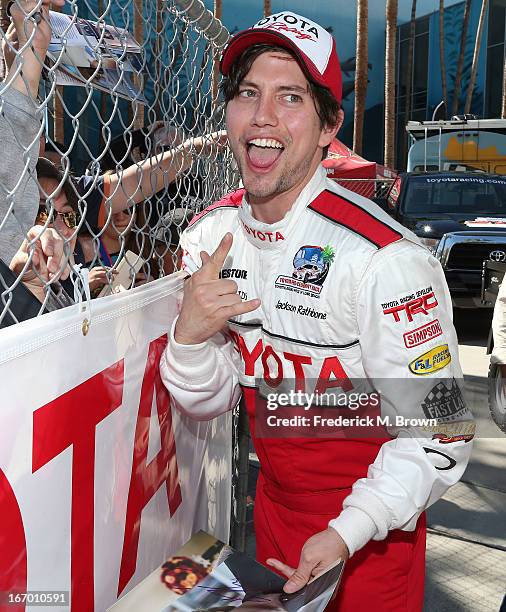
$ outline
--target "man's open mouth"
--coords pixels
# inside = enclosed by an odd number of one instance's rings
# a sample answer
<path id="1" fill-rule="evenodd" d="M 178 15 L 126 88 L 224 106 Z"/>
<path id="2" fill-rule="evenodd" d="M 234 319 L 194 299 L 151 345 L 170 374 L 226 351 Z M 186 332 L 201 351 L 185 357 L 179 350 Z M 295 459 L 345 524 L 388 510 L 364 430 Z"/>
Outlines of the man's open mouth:
<path id="1" fill-rule="evenodd" d="M 278 160 L 284 150 L 283 144 L 277 140 L 273 139 L 258 138 L 247 141 L 247 152 L 251 165 L 260 169 L 268 169 Z"/>

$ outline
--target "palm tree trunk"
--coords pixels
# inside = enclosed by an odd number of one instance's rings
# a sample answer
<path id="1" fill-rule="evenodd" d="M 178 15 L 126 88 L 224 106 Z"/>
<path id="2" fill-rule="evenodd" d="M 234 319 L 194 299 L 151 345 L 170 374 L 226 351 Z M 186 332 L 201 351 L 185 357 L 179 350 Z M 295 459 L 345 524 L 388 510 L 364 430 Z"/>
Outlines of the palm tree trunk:
<path id="1" fill-rule="evenodd" d="M 466 0 L 462 29 L 458 62 L 453 95 L 452 116 L 458 113 L 463 68 L 465 52 L 466 40 L 468 29 L 471 4 L 471 0 Z"/>
<path id="2" fill-rule="evenodd" d="M 385 57 L 385 93 L 384 106 L 385 110 L 384 121 L 384 165 L 393 168 L 395 164 L 395 87 L 396 77 L 395 73 L 396 61 L 396 41 L 398 6 L 398 0 L 387 0 L 386 5 L 386 34 Z"/>
<path id="3" fill-rule="evenodd" d="M 134 37 L 141 47 L 144 47 L 144 31 L 143 24 L 144 26 L 143 11 L 143 0 L 134 0 L 134 13 L 133 17 L 134 27 Z M 138 129 L 144 127 L 144 105 L 140 103 L 134 103 L 137 111 L 134 124 L 134 129 Z M 135 72 L 134 71 L 133 78 L 135 86 L 141 91 L 143 86 L 143 77 Z"/>
<path id="4" fill-rule="evenodd" d="M 359 154 L 362 154 L 363 127 L 367 89 L 368 75 L 368 0 L 357 0 L 357 26 L 356 49 L 355 99 L 354 122 L 353 150 Z"/>
<path id="5" fill-rule="evenodd" d="M 448 112 L 447 88 L 446 73 L 445 61 L 444 52 L 444 0 L 440 0 L 439 9 L 439 41 L 440 63 L 441 71 L 442 93 L 443 99 L 445 106 L 445 116 Z"/>
<path id="6" fill-rule="evenodd" d="M 472 100 L 476 79 L 478 65 L 478 61 L 484 24 L 485 22 L 485 16 L 487 5 L 487 0 L 482 0 L 482 4 L 478 26 L 472 64 L 470 81 L 468 87 L 464 113 L 467 114 L 470 112 Z"/>
<path id="7" fill-rule="evenodd" d="M 212 104 L 214 108 L 218 102 L 219 84 L 220 77 L 219 66 L 219 62 L 221 53 L 217 50 L 214 50 L 213 55 L 213 65 L 212 84 L 211 88 L 212 98 Z M 214 9 L 213 13 L 215 18 L 221 20 L 222 16 L 222 0 L 214 0 Z"/>
<path id="8" fill-rule="evenodd" d="M 272 12 L 271 0 L 264 0 L 264 17 L 270 16 Z"/>
<path id="9" fill-rule="evenodd" d="M 410 35 L 408 47 L 408 53 L 406 69 L 406 97 L 405 112 L 406 122 L 409 121 L 411 113 L 411 107 L 413 72 L 413 62 L 414 48 L 416 29 L 416 10 L 417 0 L 412 0 L 412 5 L 410 27 Z"/>
<path id="10" fill-rule="evenodd" d="M 506 59 L 504 63 L 503 74 L 503 87 L 502 100 L 501 117 L 502 119 L 506 119 Z"/>
<path id="11" fill-rule="evenodd" d="M 408 45 L 408 49 L 404 81 L 405 79 L 406 85 L 405 110 L 404 112 L 405 122 L 406 124 L 410 119 L 412 107 L 412 94 L 413 72 L 413 60 L 416 31 L 416 16 L 417 0 L 412 0 L 411 16 L 410 23 L 410 33 Z M 408 148 L 408 138 L 406 133 L 402 131 L 401 140 L 401 158 L 398 162 L 398 166 L 405 164 L 407 158 Z"/>

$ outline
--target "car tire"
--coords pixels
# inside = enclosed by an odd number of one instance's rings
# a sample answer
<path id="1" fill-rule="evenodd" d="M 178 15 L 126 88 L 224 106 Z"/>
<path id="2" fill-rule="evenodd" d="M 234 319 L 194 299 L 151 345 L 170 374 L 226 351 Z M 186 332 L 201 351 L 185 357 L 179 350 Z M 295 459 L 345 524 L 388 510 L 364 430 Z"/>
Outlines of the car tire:
<path id="1" fill-rule="evenodd" d="M 494 421 L 501 431 L 506 432 L 506 389 L 505 382 L 502 377 L 502 373 L 499 364 L 490 364 L 488 375 L 488 399 L 491 415 Z"/>

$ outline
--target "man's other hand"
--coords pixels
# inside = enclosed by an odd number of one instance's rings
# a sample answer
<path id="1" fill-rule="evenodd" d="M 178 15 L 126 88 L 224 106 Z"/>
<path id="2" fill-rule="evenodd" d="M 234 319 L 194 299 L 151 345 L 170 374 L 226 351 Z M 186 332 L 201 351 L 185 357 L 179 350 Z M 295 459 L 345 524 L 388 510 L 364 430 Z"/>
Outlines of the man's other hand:
<path id="1" fill-rule="evenodd" d="M 350 554 L 344 541 L 335 529 L 329 527 L 325 530 L 314 535 L 307 540 L 302 549 L 298 567 L 295 569 L 287 565 L 276 559 L 268 559 L 267 563 L 289 578 L 284 587 L 285 593 L 293 593 L 301 589 L 315 576 L 322 573 L 331 565 L 339 559 L 346 561 Z"/>
<path id="2" fill-rule="evenodd" d="M 175 327 L 175 339 L 177 343 L 190 345 L 205 342 L 224 327 L 230 318 L 256 310 L 261 303 L 259 299 L 255 299 L 243 302 L 237 292 L 238 288 L 236 282 L 232 280 L 220 278 L 220 273 L 232 245 L 233 238 L 231 233 L 226 233 L 214 253 L 210 256 L 206 251 L 201 252 L 202 267 L 186 281 L 181 311 Z"/>

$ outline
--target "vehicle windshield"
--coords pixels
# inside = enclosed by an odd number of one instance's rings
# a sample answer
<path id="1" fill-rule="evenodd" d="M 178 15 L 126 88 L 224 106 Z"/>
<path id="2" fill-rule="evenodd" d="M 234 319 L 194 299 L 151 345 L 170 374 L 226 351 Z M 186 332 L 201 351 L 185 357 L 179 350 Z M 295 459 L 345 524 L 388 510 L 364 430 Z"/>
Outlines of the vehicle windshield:
<path id="1" fill-rule="evenodd" d="M 440 213 L 461 213 L 467 215 L 479 214 L 506 215 L 506 177 L 477 176 L 459 176 L 453 175 L 446 175 L 411 177 L 407 182 L 404 203 L 405 212 L 429 214 Z"/>

